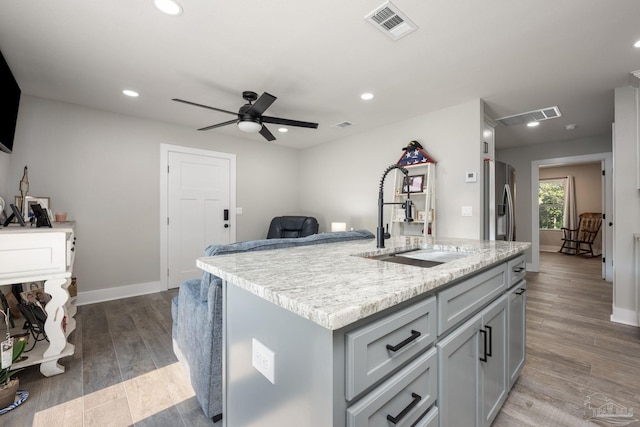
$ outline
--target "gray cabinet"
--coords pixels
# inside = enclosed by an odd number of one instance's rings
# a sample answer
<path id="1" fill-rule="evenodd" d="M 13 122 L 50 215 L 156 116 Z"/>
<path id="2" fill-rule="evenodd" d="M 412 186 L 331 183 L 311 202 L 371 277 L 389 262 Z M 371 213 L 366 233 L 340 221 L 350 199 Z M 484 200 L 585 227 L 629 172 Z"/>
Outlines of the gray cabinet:
<path id="1" fill-rule="evenodd" d="M 431 297 L 357 329 L 346 334 L 346 397 L 349 401 L 369 387 L 404 365 L 414 357 L 429 348 L 436 339 L 436 297 Z"/>
<path id="2" fill-rule="evenodd" d="M 438 370 L 440 374 L 438 403 L 441 426 L 456 426 L 475 427 L 489 426 L 497 414 L 507 395 L 507 375 L 506 371 L 507 351 L 507 298 L 503 295 L 494 302 L 443 339 L 438 342 L 439 362 Z"/>
<path id="3" fill-rule="evenodd" d="M 405 427 L 412 426 L 436 400 L 437 386 L 437 350 L 433 348 L 420 356 L 388 380 L 347 409 L 347 427 L 385 427 L 392 425 L 399 427 Z"/>
<path id="4" fill-rule="evenodd" d="M 479 414 L 482 421 L 479 425 L 488 427 L 496 416 L 506 398 L 508 390 L 507 385 L 507 372 L 506 368 L 507 362 L 507 308 L 508 304 L 507 297 L 503 296 L 482 312 L 482 327 L 480 331 L 480 349 L 481 353 L 479 358 L 480 364 L 480 409 Z"/>
<path id="5" fill-rule="evenodd" d="M 508 325 L 509 329 L 508 352 L 508 366 L 509 388 L 513 386 L 525 363 L 526 347 L 526 281 L 523 280 L 508 291 Z"/>
<path id="6" fill-rule="evenodd" d="M 439 382 L 438 404 L 440 421 L 440 426 L 458 426 L 473 427 L 477 426 L 479 404 L 478 400 L 480 383 L 479 362 L 480 351 L 479 342 L 479 332 L 482 326 L 482 316 L 478 314 L 458 328 L 445 338 L 439 341 L 437 345 L 439 356 L 438 360 Z"/>

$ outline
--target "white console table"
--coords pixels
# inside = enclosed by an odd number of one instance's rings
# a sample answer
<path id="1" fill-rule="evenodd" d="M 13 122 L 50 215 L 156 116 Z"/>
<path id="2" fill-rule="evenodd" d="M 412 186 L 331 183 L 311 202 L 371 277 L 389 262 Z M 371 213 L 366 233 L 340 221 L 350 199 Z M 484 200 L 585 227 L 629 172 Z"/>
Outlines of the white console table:
<path id="1" fill-rule="evenodd" d="M 11 226 L 0 229 L 0 285 L 16 284 L 34 281 L 44 281 L 45 292 L 51 295 L 51 300 L 44 306 L 47 316 L 45 331 L 49 341 L 44 340 L 37 343 L 32 350 L 25 354 L 27 360 L 14 364 L 13 369 L 39 364 L 41 373 L 47 377 L 63 373 L 66 369 L 57 362 L 60 358 L 73 355 L 75 346 L 67 342 L 67 338 L 76 326 L 75 318 L 76 310 L 67 290 L 71 280 L 75 251 L 75 222 L 53 223 L 53 228 Z M 13 333 L 25 331 L 20 328 L 13 331 Z"/>

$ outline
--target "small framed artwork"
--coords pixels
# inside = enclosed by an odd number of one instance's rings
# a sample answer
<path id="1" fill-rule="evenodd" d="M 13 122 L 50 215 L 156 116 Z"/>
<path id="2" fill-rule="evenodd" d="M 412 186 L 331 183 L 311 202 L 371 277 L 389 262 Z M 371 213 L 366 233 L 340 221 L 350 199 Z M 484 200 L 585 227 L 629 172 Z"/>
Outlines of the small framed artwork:
<path id="1" fill-rule="evenodd" d="M 27 204 L 23 205 L 21 196 L 15 196 L 15 202 L 16 206 L 22 207 L 22 215 L 25 220 L 29 220 L 35 217 L 35 213 L 31 207 L 34 204 L 39 204 L 46 212 L 50 207 L 50 197 L 41 197 L 25 196 L 26 202 Z"/>
<path id="2" fill-rule="evenodd" d="M 39 306 L 44 308 L 51 299 L 50 295 L 45 293 L 44 288 L 44 282 L 29 282 L 27 283 L 23 283 L 22 286 L 23 291 L 20 295 L 22 300 L 24 304 L 30 304 Z"/>
<path id="3" fill-rule="evenodd" d="M 424 210 L 417 210 L 417 221 L 425 221 L 426 219 L 426 211 Z"/>
<path id="4" fill-rule="evenodd" d="M 402 193 L 408 193 L 407 189 L 412 193 L 423 192 L 424 188 L 424 175 L 415 175 L 413 176 L 405 177 L 402 189 Z"/>

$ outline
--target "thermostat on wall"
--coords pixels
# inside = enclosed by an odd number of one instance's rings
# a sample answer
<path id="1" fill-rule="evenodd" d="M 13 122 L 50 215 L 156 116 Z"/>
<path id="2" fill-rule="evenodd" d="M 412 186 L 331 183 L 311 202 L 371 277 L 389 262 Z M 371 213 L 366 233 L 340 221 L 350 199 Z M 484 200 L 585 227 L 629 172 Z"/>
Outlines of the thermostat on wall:
<path id="1" fill-rule="evenodd" d="M 465 176 L 465 182 L 477 182 L 477 177 L 476 172 L 467 172 Z"/>

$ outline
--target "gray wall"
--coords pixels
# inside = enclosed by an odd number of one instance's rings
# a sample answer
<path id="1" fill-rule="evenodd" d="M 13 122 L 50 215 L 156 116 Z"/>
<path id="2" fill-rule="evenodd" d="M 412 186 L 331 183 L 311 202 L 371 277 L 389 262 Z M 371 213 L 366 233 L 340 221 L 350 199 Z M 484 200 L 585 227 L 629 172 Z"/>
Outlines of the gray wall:
<path id="1" fill-rule="evenodd" d="M 272 216 L 295 213 L 299 210 L 298 151 L 275 145 L 232 138 L 211 132 L 198 132 L 191 129 L 23 95 L 13 154 L 0 153 L 0 194 L 7 202 L 18 194 L 18 185 L 25 164 L 29 167 L 30 195 L 50 197 L 53 211 L 68 211 L 69 219 L 77 221 L 78 248 L 74 271 L 81 292 L 160 281 L 159 222 L 159 188 L 160 142 L 237 154 L 237 205 L 243 208 L 243 215 L 238 217 L 237 240 L 247 240 L 265 237 Z"/>
<path id="2" fill-rule="evenodd" d="M 637 187 L 636 176 L 639 166 L 637 162 L 638 124 L 640 113 L 638 103 L 639 90 L 630 86 L 615 89 L 615 137 L 613 154 L 614 160 L 614 253 L 615 259 L 614 282 L 614 304 L 612 318 L 618 321 L 637 325 L 639 320 L 636 308 L 640 302 L 640 296 L 635 288 L 636 275 L 634 269 L 633 233 L 640 233 L 640 192 Z"/>
<path id="3" fill-rule="evenodd" d="M 372 130 L 368 132 L 307 149 L 301 153 L 301 179 L 303 186 L 301 193 L 301 205 L 311 212 L 319 212 L 320 230 L 327 230 L 332 221 L 347 222 L 347 228 L 365 228 L 374 232 L 377 225 L 377 199 L 380 179 L 387 166 L 397 162 L 403 153 L 402 149 L 412 140 L 418 140 L 429 154 L 437 161 L 436 204 L 437 236 L 472 238 L 480 238 L 481 182 L 465 183 L 465 173 L 474 171 L 481 176 L 481 138 L 483 126 L 483 102 L 477 99 L 466 103 Z M 390 202 L 393 192 L 393 174 L 389 174 L 385 182 L 385 199 Z M 473 217 L 461 217 L 461 206 L 472 206 Z M 385 211 L 385 223 L 389 222 L 390 206 Z"/>

